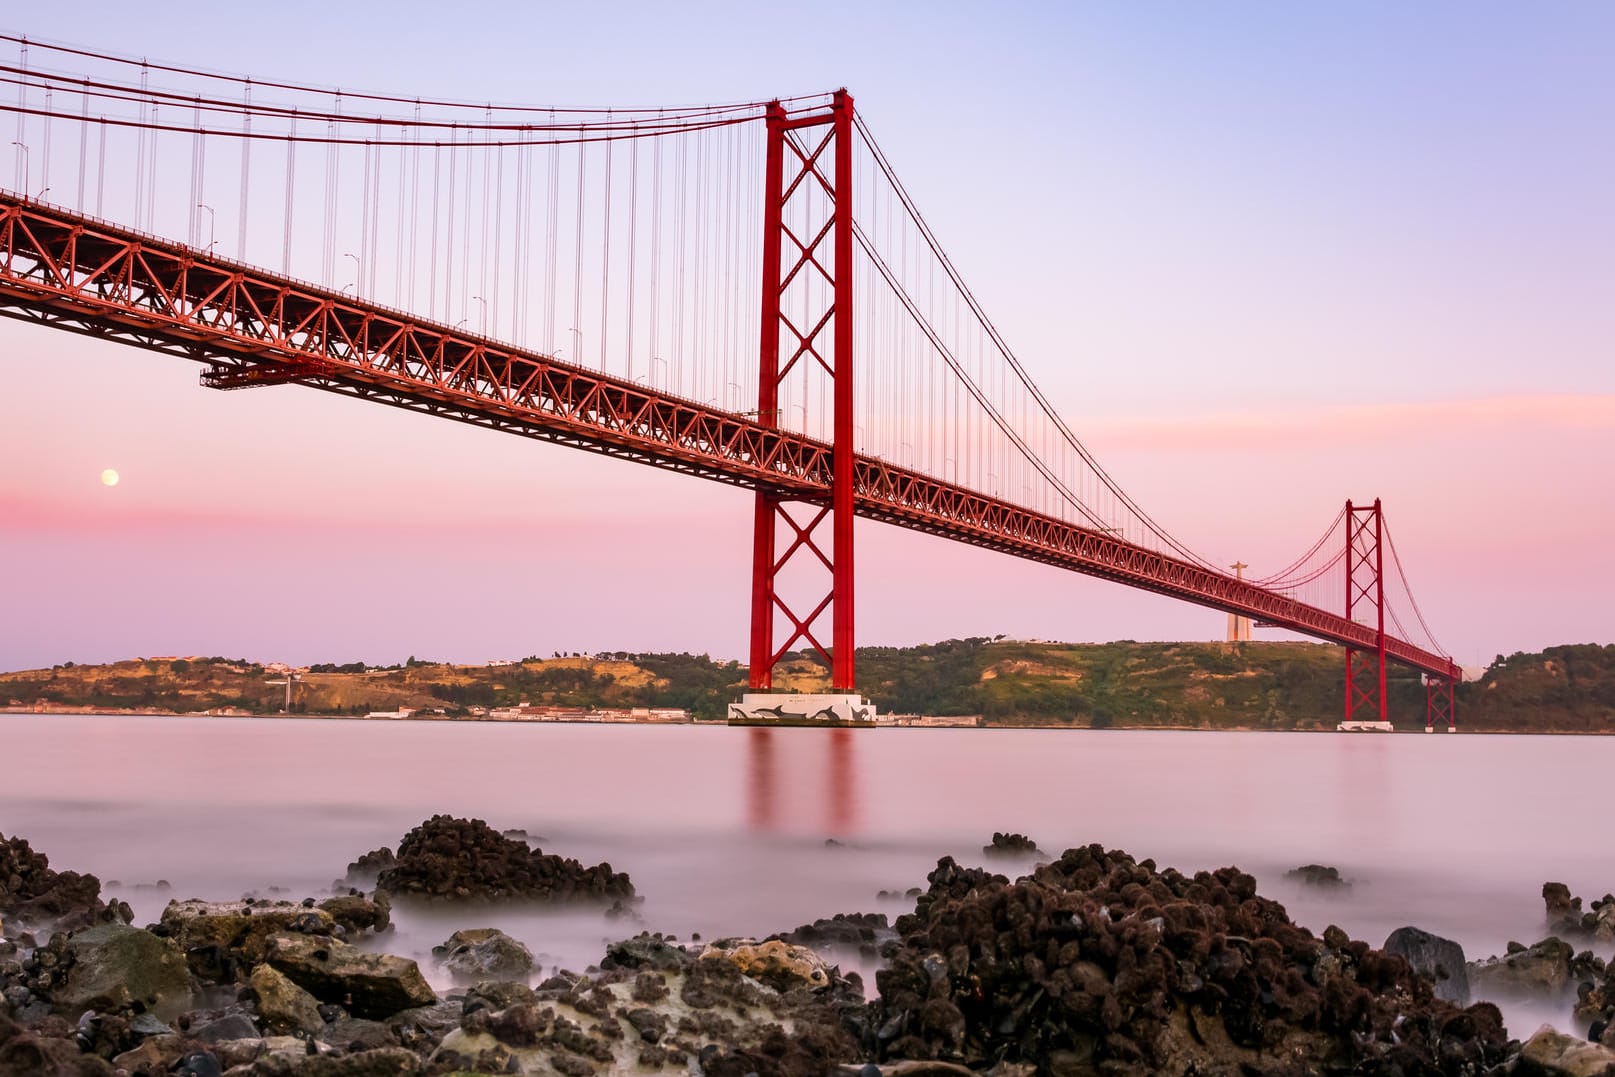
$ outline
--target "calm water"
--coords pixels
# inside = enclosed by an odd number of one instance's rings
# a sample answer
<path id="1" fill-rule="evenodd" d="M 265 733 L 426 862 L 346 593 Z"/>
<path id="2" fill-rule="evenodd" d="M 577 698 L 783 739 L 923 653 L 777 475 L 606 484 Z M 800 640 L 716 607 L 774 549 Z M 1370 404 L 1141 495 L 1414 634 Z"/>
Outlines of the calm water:
<path id="1" fill-rule="evenodd" d="M 434 812 L 476 817 L 538 836 L 543 849 L 629 871 L 645 899 L 636 924 L 592 913 L 399 911 L 386 949 L 416 957 L 439 985 L 429 949 L 458 927 L 499 926 L 528 943 L 546 967 L 583 968 L 600 958 L 602 941 L 644 928 L 685 935 L 764 934 L 844 911 L 904 911 L 876 893 L 918 886 L 941 854 L 976 863 L 993 830 L 1023 831 L 1050 852 L 1094 841 L 1188 871 L 1237 863 L 1316 932 L 1333 922 L 1378 946 L 1392 929 L 1410 923 L 1460 941 L 1472 959 L 1543 936 L 1542 881 L 1557 878 L 1588 899 L 1615 889 L 1615 860 L 1601 803 L 1615 770 L 1615 738 L 947 730 L 802 730 L 260 719 L 0 716 L 0 833 L 25 835 L 59 867 L 97 873 L 136 907 L 137 923 L 155 920 L 169 896 L 226 899 L 282 887 L 294 897 L 323 893 L 360 852 L 390 844 Z M 1309 892 L 1283 880 L 1284 870 L 1309 862 L 1332 864 L 1354 882 L 1348 893 Z M 1568 1004 L 1506 1005 L 1513 1033 L 1528 1034 L 1543 1019 L 1568 1027 Z M 149 889 L 158 878 L 172 882 L 172 895 Z"/>

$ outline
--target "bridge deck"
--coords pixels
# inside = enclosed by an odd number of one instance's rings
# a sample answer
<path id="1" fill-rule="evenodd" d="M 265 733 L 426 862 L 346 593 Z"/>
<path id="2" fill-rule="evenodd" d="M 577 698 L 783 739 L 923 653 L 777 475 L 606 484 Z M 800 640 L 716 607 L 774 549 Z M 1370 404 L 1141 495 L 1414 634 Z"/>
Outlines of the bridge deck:
<path id="1" fill-rule="evenodd" d="M 179 245 L 0 191 L 0 314 L 205 362 L 204 383 L 223 389 L 292 382 L 810 501 L 828 498 L 833 453 L 829 444 L 608 376 Z M 855 506 L 860 515 L 1261 620 L 1314 637 L 1366 651 L 1378 645 L 1374 629 L 1218 572 L 871 457 L 855 458 Z M 1387 636 L 1387 657 L 1425 672 L 1455 679 L 1459 671 L 1447 658 Z"/>

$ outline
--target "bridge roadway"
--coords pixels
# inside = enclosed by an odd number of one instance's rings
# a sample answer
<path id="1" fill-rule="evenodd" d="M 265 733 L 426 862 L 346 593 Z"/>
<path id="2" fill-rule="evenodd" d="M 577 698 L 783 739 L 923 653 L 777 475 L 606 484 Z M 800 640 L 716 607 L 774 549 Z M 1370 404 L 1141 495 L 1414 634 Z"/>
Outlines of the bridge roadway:
<path id="1" fill-rule="evenodd" d="M 134 231 L 0 191 L 0 315 L 205 362 L 203 384 L 228 389 L 293 382 L 746 487 L 768 489 L 805 501 L 825 502 L 830 488 L 832 447 L 824 442 L 451 328 Z M 862 454 L 855 462 L 855 504 L 859 515 L 1268 622 L 1316 638 L 1367 652 L 1378 647 L 1375 629 L 1227 575 Z M 1387 635 L 1386 658 L 1425 672 L 1456 679 L 1459 671 L 1449 659 Z"/>

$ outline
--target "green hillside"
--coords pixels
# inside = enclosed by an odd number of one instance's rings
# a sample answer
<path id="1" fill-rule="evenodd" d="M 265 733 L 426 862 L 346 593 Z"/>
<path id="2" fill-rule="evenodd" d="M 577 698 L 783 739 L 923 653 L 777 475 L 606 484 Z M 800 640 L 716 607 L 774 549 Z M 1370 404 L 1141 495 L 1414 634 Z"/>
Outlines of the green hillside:
<path id="1" fill-rule="evenodd" d="M 1332 729 L 1342 716 L 1343 655 L 1337 646 L 1295 642 L 1074 644 L 974 638 L 906 648 L 863 648 L 858 653 L 860 688 L 885 712 L 936 715 L 981 715 L 986 724 L 1085 727 L 1172 727 L 1218 729 Z M 719 719 L 745 686 L 746 667 L 696 654 L 613 654 L 536 657 L 505 666 L 461 666 L 416 660 L 388 667 L 314 665 L 300 675 L 292 710 L 308 714 L 355 714 L 406 707 L 468 717 L 477 709 L 527 703 L 590 707 L 672 707 Z M 142 709 L 183 713 L 230 707 L 273 714 L 284 704 L 284 677 L 250 661 L 217 658 L 139 659 L 97 666 L 66 663 L 49 669 L 0 674 L 0 705 L 19 707 Z M 1478 682 L 1461 685 L 1458 702 L 1461 727 L 1499 731 L 1615 732 L 1615 646 L 1575 645 L 1498 658 Z M 1387 684 L 1393 720 L 1406 729 L 1423 726 L 1423 689 L 1416 674 L 1393 667 Z M 815 691 L 828 688 L 828 669 L 815 656 L 797 653 L 775 671 L 778 690 Z"/>

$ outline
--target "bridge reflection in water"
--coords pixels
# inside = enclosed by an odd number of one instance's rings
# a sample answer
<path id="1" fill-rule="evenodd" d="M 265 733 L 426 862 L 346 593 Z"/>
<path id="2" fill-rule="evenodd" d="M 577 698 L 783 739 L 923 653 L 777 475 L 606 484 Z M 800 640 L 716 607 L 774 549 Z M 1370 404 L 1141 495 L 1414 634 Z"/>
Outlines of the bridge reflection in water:
<path id="1" fill-rule="evenodd" d="M 827 836 L 840 838 L 858 832 L 860 799 L 855 742 L 858 733 L 848 728 L 815 729 L 750 727 L 747 731 L 747 817 L 749 830 L 758 833 L 823 830 Z"/>

